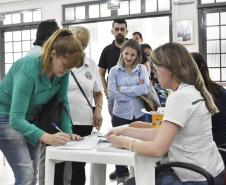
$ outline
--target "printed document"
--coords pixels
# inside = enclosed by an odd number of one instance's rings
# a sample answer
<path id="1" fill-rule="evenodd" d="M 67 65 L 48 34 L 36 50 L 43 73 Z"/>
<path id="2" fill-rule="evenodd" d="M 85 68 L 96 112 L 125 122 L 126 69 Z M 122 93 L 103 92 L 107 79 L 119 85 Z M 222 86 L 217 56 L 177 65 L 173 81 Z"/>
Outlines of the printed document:
<path id="1" fill-rule="evenodd" d="M 79 141 L 75 141 L 69 142 L 62 146 L 57 146 L 57 148 L 71 150 L 89 150 L 93 149 L 97 145 L 101 138 L 94 135 L 90 135 L 90 136 L 83 137 L 83 139 Z"/>

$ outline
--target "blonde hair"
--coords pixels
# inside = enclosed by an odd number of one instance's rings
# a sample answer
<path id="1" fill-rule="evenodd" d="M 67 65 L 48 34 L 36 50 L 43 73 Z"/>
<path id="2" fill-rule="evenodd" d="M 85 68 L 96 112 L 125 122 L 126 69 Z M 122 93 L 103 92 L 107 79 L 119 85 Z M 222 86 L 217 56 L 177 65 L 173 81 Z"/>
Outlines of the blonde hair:
<path id="1" fill-rule="evenodd" d="M 51 55 L 53 50 L 55 51 L 57 56 L 61 56 L 66 58 L 67 63 L 64 64 L 64 65 L 66 69 L 70 69 L 74 67 L 78 67 L 82 65 L 84 61 L 84 55 L 83 48 L 81 44 L 78 40 L 74 38 L 72 32 L 68 29 L 61 29 L 52 34 L 52 35 L 45 43 L 43 49 L 43 53 L 41 57 L 42 59 L 42 74 L 48 72 L 51 65 L 50 66 L 52 59 Z"/>
<path id="2" fill-rule="evenodd" d="M 123 53 L 124 49 L 128 47 L 133 49 L 136 50 L 137 54 L 137 57 L 135 62 L 134 62 L 132 67 L 136 66 L 137 64 L 141 63 L 142 58 L 141 51 L 139 44 L 137 43 L 138 42 L 132 39 L 130 39 L 128 40 L 123 44 L 120 52 L 120 56 L 118 62 L 118 64 L 122 65 L 124 67 Z"/>
<path id="3" fill-rule="evenodd" d="M 84 27 L 80 26 L 75 26 L 77 27 L 71 27 L 71 31 L 72 31 L 74 37 L 78 40 L 79 40 L 83 47 L 85 49 L 88 44 L 88 43 L 90 39 L 90 33 L 88 29 Z"/>
<path id="4" fill-rule="evenodd" d="M 175 78 L 180 82 L 186 83 L 192 85 L 194 85 L 196 89 L 200 92 L 204 99 L 206 104 L 207 108 L 211 114 L 214 114 L 218 112 L 218 109 L 215 104 L 212 97 L 206 88 L 204 81 L 200 72 L 197 65 L 185 47 L 184 48 L 181 44 L 175 43 L 167 43 L 157 48 L 153 51 L 151 55 L 151 59 L 156 66 L 161 66 L 171 71 Z"/>

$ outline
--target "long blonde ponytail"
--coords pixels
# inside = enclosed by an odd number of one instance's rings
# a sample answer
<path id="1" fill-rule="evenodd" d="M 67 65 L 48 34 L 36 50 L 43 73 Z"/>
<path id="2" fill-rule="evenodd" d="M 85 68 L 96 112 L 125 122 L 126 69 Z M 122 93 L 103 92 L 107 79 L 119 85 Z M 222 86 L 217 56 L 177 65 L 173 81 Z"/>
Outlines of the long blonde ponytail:
<path id="1" fill-rule="evenodd" d="M 207 108 L 211 114 L 214 114 L 218 112 L 218 109 L 215 104 L 211 95 L 205 86 L 204 81 L 196 63 L 184 46 L 180 44 L 176 43 L 167 43 L 157 48 L 152 52 L 151 59 L 155 65 L 161 66 L 166 68 L 167 69 L 172 72 L 172 73 L 179 82 L 182 82 L 187 84 L 194 85 L 196 89 L 200 92 L 204 99 Z"/>

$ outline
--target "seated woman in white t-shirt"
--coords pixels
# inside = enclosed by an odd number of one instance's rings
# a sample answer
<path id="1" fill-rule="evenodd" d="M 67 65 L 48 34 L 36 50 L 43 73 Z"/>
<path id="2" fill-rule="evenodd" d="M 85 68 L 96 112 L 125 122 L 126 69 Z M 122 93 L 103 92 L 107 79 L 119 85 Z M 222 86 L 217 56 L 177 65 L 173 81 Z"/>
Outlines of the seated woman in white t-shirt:
<path id="1" fill-rule="evenodd" d="M 213 138 L 212 133 L 211 115 L 219 111 L 213 101 L 212 97 L 205 87 L 203 79 L 197 66 L 187 50 L 181 45 L 177 43 L 167 43 L 154 50 L 151 57 L 157 72 L 158 79 L 162 88 L 170 89 L 174 92 L 167 98 L 164 116 L 160 129 L 152 128 L 145 129 L 129 127 L 116 129 L 108 133 L 107 138 L 115 146 L 131 150 L 137 153 L 153 157 L 160 157 L 167 153 L 170 161 L 180 161 L 195 164 L 207 170 L 214 177 L 215 185 L 223 185 L 223 176 L 224 164 Z M 181 169 L 173 169 L 173 171 L 165 172 L 156 178 L 156 185 L 189 185 L 202 185 L 206 184 L 205 179 L 199 174 Z M 126 184 L 136 184 L 133 180 Z"/>

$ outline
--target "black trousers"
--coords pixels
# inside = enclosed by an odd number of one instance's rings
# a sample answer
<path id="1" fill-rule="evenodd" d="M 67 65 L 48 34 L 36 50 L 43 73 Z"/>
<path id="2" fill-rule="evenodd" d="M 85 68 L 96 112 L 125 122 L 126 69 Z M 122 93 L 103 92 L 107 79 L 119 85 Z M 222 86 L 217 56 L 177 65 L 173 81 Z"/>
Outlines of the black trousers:
<path id="1" fill-rule="evenodd" d="M 85 171 L 85 164 L 87 163 L 81 162 L 72 162 L 72 174 L 71 185 L 85 185 L 86 178 Z M 55 168 L 54 185 L 62 185 L 64 184 L 64 180 L 63 176 L 64 172 L 65 162 L 60 163 L 56 164 Z M 92 130 L 93 127 L 88 125 L 73 125 L 72 129 L 74 134 L 77 134 L 83 137 L 91 134 Z"/>

